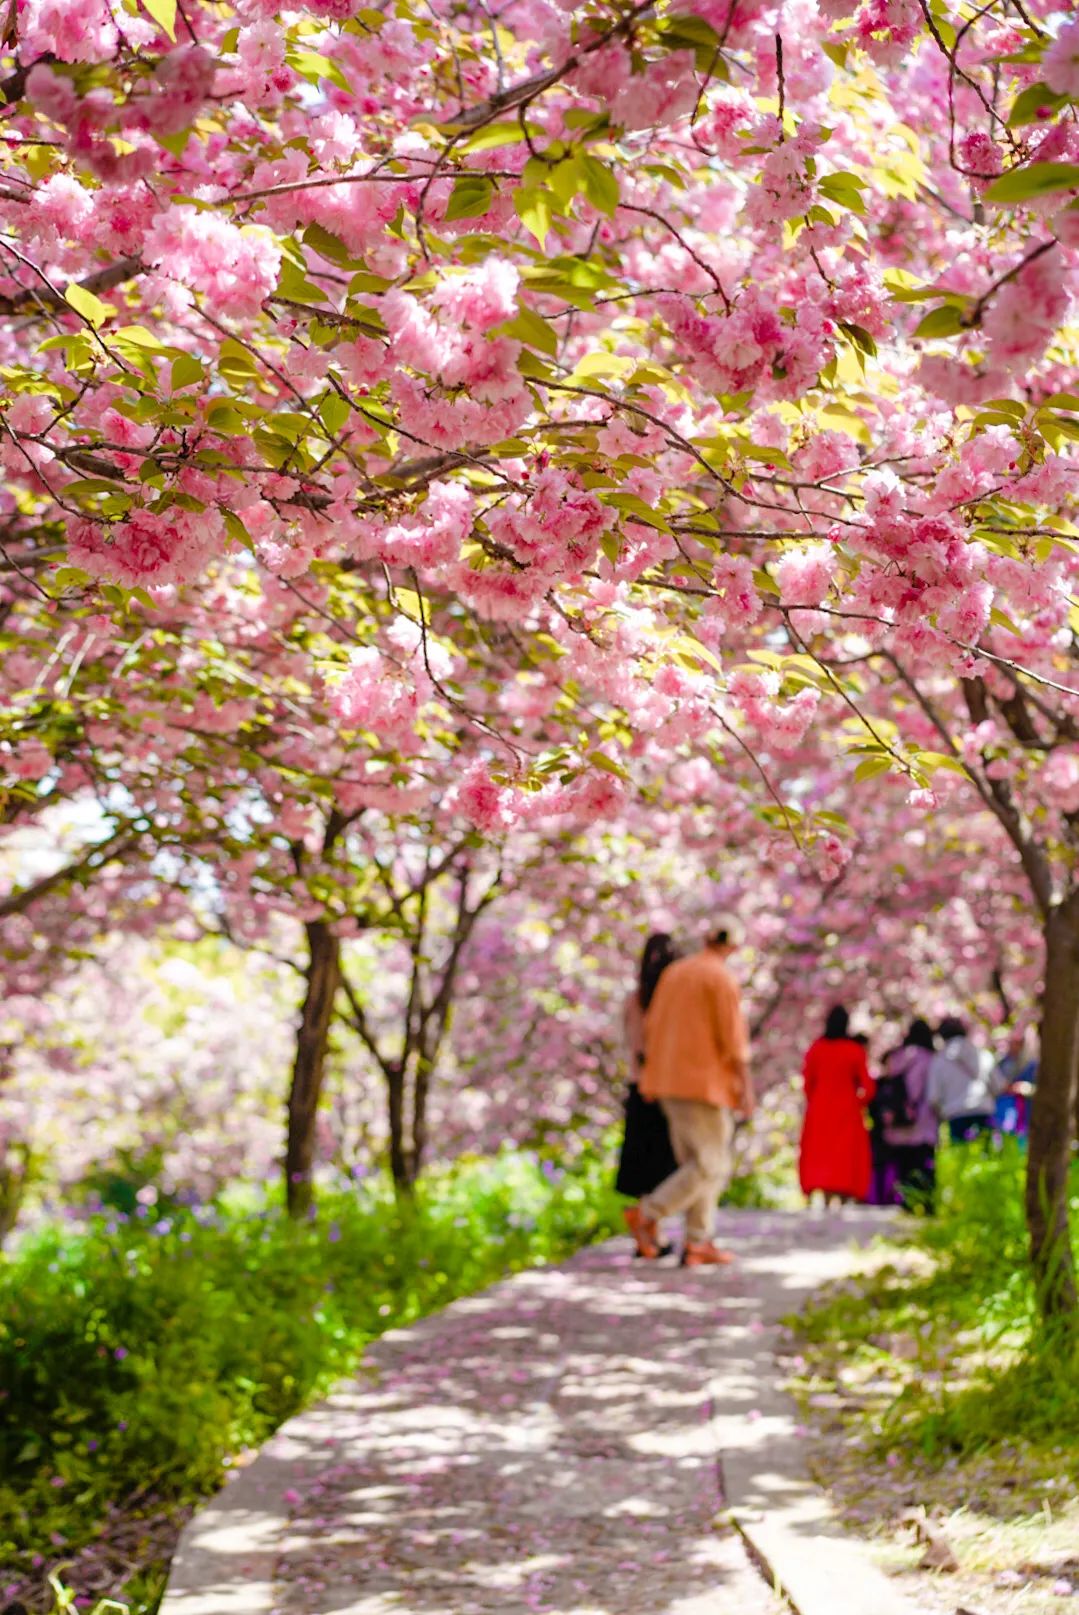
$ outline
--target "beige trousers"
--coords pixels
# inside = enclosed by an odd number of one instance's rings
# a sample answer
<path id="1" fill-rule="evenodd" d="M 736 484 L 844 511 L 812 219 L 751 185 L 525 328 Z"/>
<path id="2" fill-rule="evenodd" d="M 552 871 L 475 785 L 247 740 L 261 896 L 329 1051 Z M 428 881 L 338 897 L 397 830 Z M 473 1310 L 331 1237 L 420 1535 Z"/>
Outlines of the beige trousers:
<path id="1" fill-rule="evenodd" d="M 684 1211 L 687 1240 L 696 1241 L 711 1239 L 716 1205 L 730 1178 L 733 1168 L 734 1117 L 731 1110 L 694 1100 L 664 1099 L 660 1102 L 668 1122 L 672 1149 L 679 1167 L 650 1194 L 642 1198 L 641 1209 L 646 1216 L 657 1219 Z"/>

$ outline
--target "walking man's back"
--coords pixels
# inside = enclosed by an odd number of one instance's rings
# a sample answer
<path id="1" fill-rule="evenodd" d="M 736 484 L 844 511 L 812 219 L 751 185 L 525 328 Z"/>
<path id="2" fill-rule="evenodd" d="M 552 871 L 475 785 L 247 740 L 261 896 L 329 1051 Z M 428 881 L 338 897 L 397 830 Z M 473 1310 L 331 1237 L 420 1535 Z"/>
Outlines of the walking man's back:
<path id="1" fill-rule="evenodd" d="M 625 1214 L 643 1258 L 658 1255 L 657 1224 L 662 1217 L 684 1212 L 687 1223 L 683 1265 L 712 1265 L 731 1260 L 730 1254 L 715 1247 L 712 1238 L 716 1203 L 731 1174 L 735 1110 L 749 1115 L 754 1105 L 748 1075 L 748 1041 L 737 984 L 724 963 L 740 939 L 740 927 L 732 916 L 719 919 L 703 950 L 668 967 L 660 981 L 645 1024 L 645 1061 L 640 1083 L 642 1094 L 660 1102 L 667 1117 L 678 1170 Z"/>
<path id="2" fill-rule="evenodd" d="M 641 1088 L 652 1099 L 690 1099 L 733 1110 L 741 1109 L 748 1058 L 748 1043 L 737 984 L 724 963 L 724 952 L 713 944 L 671 965 L 661 980 L 647 1019 L 646 1058 Z"/>

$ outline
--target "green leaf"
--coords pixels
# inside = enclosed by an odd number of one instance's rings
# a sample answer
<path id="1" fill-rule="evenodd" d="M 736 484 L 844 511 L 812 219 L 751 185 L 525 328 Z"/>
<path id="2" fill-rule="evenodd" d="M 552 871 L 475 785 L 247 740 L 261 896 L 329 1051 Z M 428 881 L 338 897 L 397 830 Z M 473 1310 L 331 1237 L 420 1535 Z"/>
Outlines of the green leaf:
<path id="1" fill-rule="evenodd" d="M 874 357 L 878 351 L 875 340 L 871 334 L 861 326 L 840 320 L 839 326 L 852 344 L 863 353 Z"/>
<path id="2" fill-rule="evenodd" d="M 307 279 L 305 269 L 289 257 L 284 257 L 273 296 L 318 306 L 327 302 L 327 294 L 322 288 Z M 336 263 L 349 264 L 343 244 L 329 232 L 325 232 L 328 239 L 326 245 L 333 241 L 340 253 L 331 259 Z M 322 247 L 316 249 L 324 256 L 330 256 Z"/>
<path id="3" fill-rule="evenodd" d="M 657 162 L 645 164 L 643 171 L 655 177 L 665 180 L 677 189 L 682 190 L 686 189 L 686 176 L 685 171 L 670 163 Z"/>
<path id="4" fill-rule="evenodd" d="M 711 649 L 689 634 L 675 636 L 672 642 L 672 647 L 678 654 L 689 658 L 698 666 L 707 666 L 721 675 L 725 674 L 724 664 Z"/>
<path id="5" fill-rule="evenodd" d="M 238 342 L 231 338 L 226 338 L 222 343 L 219 351 L 218 368 L 220 372 L 232 385 L 244 387 L 258 375 L 258 367 L 249 352 Z"/>
<path id="6" fill-rule="evenodd" d="M 603 350 L 583 355 L 568 379 L 570 383 L 575 384 L 581 381 L 605 376 L 614 377 L 623 377 L 635 367 L 636 361 L 625 355 L 616 355 Z"/>
<path id="7" fill-rule="evenodd" d="M 69 587 L 84 587 L 91 582 L 89 574 L 74 566 L 66 565 L 57 568 L 50 576 L 49 580 L 56 590 L 63 590 Z"/>
<path id="8" fill-rule="evenodd" d="M 551 190 L 558 199 L 563 211 L 568 208 L 573 199 L 584 186 L 582 167 L 575 155 L 559 161 L 549 174 L 548 183 Z"/>
<path id="9" fill-rule="evenodd" d="M 117 493 L 121 485 L 119 477 L 115 480 L 99 477 L 89 477 L 74 480 L 65 485 L 64 494 L 79 498 L 92 495 L 103 494 L 111 496 Z"/>
<path id="10" fill-rule="evenodd" d="M 153 137 L 158 144 L 178 160 L 182 157 L 190 139 L 192 132 L 189 128 L 174 132 L 155 132 Z"/>
<path id="11" fill-rule="evenodd" d="M 567 129 L 586 130 L 592 134 L 597 134 L 609 128 L 609 114 L 605 112 L 598 112 L 582 107 L 572 107 L 563 114 L 562 122 Z"/>
<path id="12" fill-rule="evenodd" d="M 608 495 L 603 499 L 604 503 L 619 510 L 632 519 L 660 531 L 670 532 L 668 521 L 638 496 L 628 492 L 616 492 Z"/>
<path id="13" fill-rule="evenodd" d="M 392 282 L 367 270 L 362 270 L 354 274 L 349 284 L 348 293 L 350 298 L 360 294 L 381 293 L 388 289 Z M 372 309 L 365 307 L 363 311 L 365 318 L 377 318 L 376 312 Z"/>
<path id="14" fill-rule="evenodd" d="M 131 325 L 118 328 L 111 333 L 113 340 L 152 352 L 162 354 L 170 351 L 161 338 L 143 326 Z"/>
<path id="15" fill-rule="evenodd" d="M 1004 204 L 1021 202 L 1057 191 L 1079 189 L 1079 163 L 1040 162 L 1013 169 L 992 183 L 983 194 L 986 201 Z"/>
<path id="16" fill-rule="evenodd" d="M 957 773 L 965 776 L 967 771 L 963 763 L 952 754 L 929 751 L 918 752 L 917 761 L 918 766 L 929 771 L 943 770 Z"/>
<path id="17" fill-rule="evenodd" d="M 177 0 L 142 0 L 143 8 L 168 36 L 171 41 L 175 42 L 176 37 L 175 26 L 177 11 Z"/>
<path id="18" fill-rule="evenodd" d="M 394 591 L 393 597 L 403 614 L 416 624 L 423 623 L 429 626 L 431 622 L 431 613 L 430 604 L 427 599 L 413 590 L 397 587 Z"/>
<path id="19" fill-rule="evenodd" d="M 867 182 L 859 176 L 845 170 L 822 177 L 817 186 L 821 194 L 838 205 L 861 214 L 866 212 L 861 190 Z"/>
<path id="20" fill-rule="evenodd" d="M 711 72 L 713 77 L 726 79 L 728 70 L 722 56 L 720 38 L 705 18 L 684 14 L 664 18 L 656 24 L 656 32 L 660 42 L 668 51 L 691 50 L 694 55 L 695 66 L 700 73 Z"/>
<path id="21" fill-rule="evenodd" d="M 1054 440 L 1054 446 L 1058 448 L 1060 441 L 1079 441 L 1079 424 L 1066 415 L 1053 414 L 1049 412 L 1039 412 L 1038 423 L 1045 438 Z"/>
<path id="22" fill-rule="evenodd" d="M 549 365 L 530 349 L 525 348 L 518 357 L 517 368 L 521 375 L 542 381 L 554 380 L 554 374 Z"/>
<path id="23" fill-rule="evenodd" d="M 1013 399 L 1004 398 L 987 400 L 983 407 L 987 410 L 1006 416 L 1016 423 L 1022 422 L 1026 416 L 1026 406 Z M 1075 403 L 1079 407 L 1079 398 Z M 1052 403 L 1051 399 L 1046 403 Z"/>
<path id="24" fill-rule="evenodd" d="M 71 308 L 80 315 L 96 330 L 116 311 L 114 307 L 105 303 L 90 291 L 77 283 L 71 283 L 64 289 L 64 297 Z"/>
<path id="25" fill-rule="evenodd" d="M 1013 429 L 1016 424 L 1014 417 L 997 410 L 987 409 L 978 412 L 971 423 L 972 434 L 976 435 L 987 428 L 1003 425 Z"/>
<path id="26" fill-rule="evenodd" d="M 463 153 L 475 153 L 520 143 L 525 138 L 520 122 L 516 120 L 490 124 L 455 146 L 455 151 Z M 541 130 L 534 126 L 528 126 L 529 135 L 543 134 Z"/>
<path id="27" fill-rule="evenodd" d="M 932 300 L 949 296 L 943 287 L 933 285 L 909 285 L 899 279 L 897 275 L 886 275 L 883 280 L 886 287 L 896 301 L 907 303 Z M 959 297 L 964 294 L 954 294 Z"/>
<path id="28" fill-rule="evenodd" d="M 232 510 L 225 508 L 223 514 L 226 530 L 230 537 L 242 546 L 249 549 L 253 546 L 247 529 L 240 517 Z"/>
<path id="29" fill-rule="evenodd" d="M 525 227 L 533 234 L 541 249 L 545 248 L 547 236 L 552 224 L 553 214 L 550 195 L 546 188 L 534 187 L 523 187 L 515 192 L 514 199 L 515 210 Z"/>
<path id="30" fill-rule="evenodd" d="M 960 333 L 964 328 L 960 310 L 951 304 L 945 304 L 931 311 L 920 321 L 913 334 L 914 339 L 925 340 L 950 336 Z"/>
<path id="31" fill-rule="evenodd" d="M 321 53 L 306 51 L 291 51 L 286 54 L 286 61 L 300 76 L 316 84 L 322 79 L 328 80 L 347 93 L 352 93 L 352 86 L 337 62 Z"/>
<path id="32" fill-rule="evenodd" d="M 1044 83 L 1037 83 L 1026 88 L 1016 97 L 1007 121 L 1009 127 L 1014 128 L 1041 121 L 1044 109 L 1054 112 L 1067 102 L 1067 97 L 1056 93 Z"/>
<path id="33" fill-rule="evenodd" d="M 485 176 L 467 175 L 455 181 L 445 215 L 447 221 L 463 218 L 479 216 L 487 212 L 494 201 L 496 190 L 494 182 Z"/>
<path id="34" fill-rule="evenodd" d="M 515 318 L 499 327 L 500 332 L 521 341 L 530 347 L 536 348 L 552 357 L 557 355 L 559 344 L 558 333 L 550 324 L 527 305 L 520 305 Z"/>
<path id="35" fill-rule="evenodd" d="M 584 155 L 579 160 L 583 175 L 585 193 L 591 203 L 600 211 L 612 217 L 620 202 L 620 190 L 618 181 L 612 170 L 598 159 L 590 155 Z"/>
<path id="36" fill-rule="evenodd" d="M 591 765 L 625 780 L 630 777 L 626 769 L 614 760 L 601 752 L 593 752 L 588 754 L 588 760 Z"/>
<path id="37" fill-rule="evenodd" d="M 331 435 L 336 436 L 350 419 L 352 412 L 349 402 L 332 388 L 324 396 L 319 407 L 319 417 Z"/>
<path id="38" fill-rule="evenodd" d="M 184 354 L 173 360 L 170 375 L 170 385 L 173 392 L 203 381 L 206 375 L 205 367 L 194 355 Z"/>
<path id="39" fill-rule="evenodd" d="M 329 261 L 346 266 L 353 266 L 355 262 L 341 238 L 317 223 L 312 223 L 306 226 L 303 236 L 304 243 Z"/>
<path id="40" fill-rule="evenodd" d="M 856 768 L 854 774 L 854 782 L 859 783 L 877 776 L 889 770 L 891 766 L 891 759 L 885 755 L 873 755 L 863 759 Z"/>
<path id="41" fill-rule="evenodd" d="M 226 400 L 217 400 L 210 407 L 207 413 L 207 422 L 212 430 L 226 434 L 246 433 L 249 425 L 234 404 Z"/>
<path id="42" fill-rule="evenodd" d="M 787 470 L 792 469 L 789 459 L 785 452 L 772 446 L 754 444 L 736 438 L 734 442 L 742 457 L 761 462 L 768 466 L 780 467 Z"/>

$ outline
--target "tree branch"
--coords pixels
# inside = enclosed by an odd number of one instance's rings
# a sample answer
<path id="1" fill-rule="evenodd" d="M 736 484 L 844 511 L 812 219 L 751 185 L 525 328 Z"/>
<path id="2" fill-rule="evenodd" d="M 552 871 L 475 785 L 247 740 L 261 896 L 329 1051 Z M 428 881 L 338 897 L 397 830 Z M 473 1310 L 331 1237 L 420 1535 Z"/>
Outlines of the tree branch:
<path id="1" fill-rule="evenodd" d="M 47 310 L 70 309 L 62 289 L 46 287 L 18 295 L 0 298 L 0 316 L 29 315 L 40 314 Z M 133 256 L 121 260 L 73 284 L 93 294 L 109 290 L 143 273 L 145 267 L 140 258 Z"/>
<path id="2" fill-rule="evenodd" d="M 114 834 L 107 842 L 97 844 L 50 874 L 13 891 L 0 901 L 0 920 L 24 912 L 54 890 L 67 884 L 80 881 L 84 876 L 98 872 L 106 863 L 116 858 L 122 859 L 136 844 L 136 838 L 126 828 Z"/>

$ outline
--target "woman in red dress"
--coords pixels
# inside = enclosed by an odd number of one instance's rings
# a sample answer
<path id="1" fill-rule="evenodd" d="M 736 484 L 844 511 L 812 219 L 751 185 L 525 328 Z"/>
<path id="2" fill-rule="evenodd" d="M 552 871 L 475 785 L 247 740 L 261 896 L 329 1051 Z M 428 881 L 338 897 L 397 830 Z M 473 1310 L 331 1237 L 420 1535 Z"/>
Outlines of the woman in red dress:
<path id="1" fill-rule="evenodd" d="M 865 1048 L 849 1036 L 849 1018 L 846 1010 L 838 1005 L 829 1012 L 823 1036 L 814 1042 L 806 1054 L 803 1070 L 807 1103 L 801 1139 L 800 1174 L 801 1189 L 809 1198 L 816 1189 L 823 1192 L 826 1200 L 865 1200 L 869 1194 L 872 1169 L 870 1143 L 864 1113 L 876 1090 L 868 1069 Z"/>

